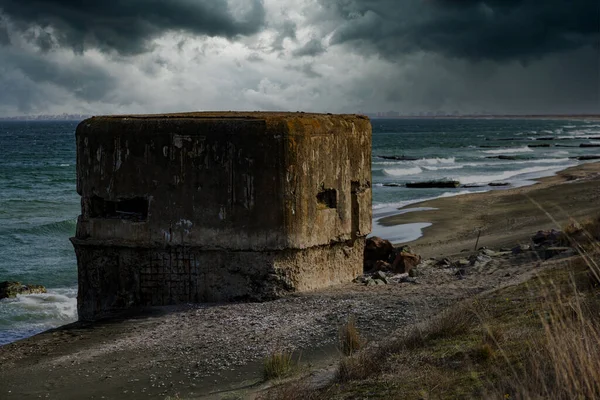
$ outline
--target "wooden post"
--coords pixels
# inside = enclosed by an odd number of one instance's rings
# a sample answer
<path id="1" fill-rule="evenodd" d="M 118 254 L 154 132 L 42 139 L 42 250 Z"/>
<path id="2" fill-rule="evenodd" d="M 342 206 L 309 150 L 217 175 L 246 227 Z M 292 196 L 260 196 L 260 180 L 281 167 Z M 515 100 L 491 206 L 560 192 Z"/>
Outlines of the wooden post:
<path id="1" fill-rule="evenodd" d="M 477 251 L 479 241 L 481 233 L 481 228 L 479 228 L 479 230 L 477 240 L 475 246 L 474 251 Z"/>

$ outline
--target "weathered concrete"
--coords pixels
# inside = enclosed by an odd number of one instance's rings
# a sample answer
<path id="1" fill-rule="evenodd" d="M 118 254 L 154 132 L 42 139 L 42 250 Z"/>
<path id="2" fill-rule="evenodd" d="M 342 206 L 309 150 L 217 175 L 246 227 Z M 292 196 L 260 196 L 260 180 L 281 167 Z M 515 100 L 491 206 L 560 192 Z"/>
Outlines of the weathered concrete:
<path id="1" fill-rule="evenodd" d="M 94 319 L 117 310 L 134 306 L 213 301 L 262 300 L 278 297 L 288 292 L 310 290 L 351 280 L 361 272 L 364 240 L 371 229 L 371 125 L 365 117 L 349 115 L 340 116 L 296 113 L 191 113 L 150 116 L 97 117 L 82 122 L 77 129 L 77 189 L 82 198 L 82 211 L 73 243 L 77 253 L 79 272 L 78 310 L 81 319 Z"/>

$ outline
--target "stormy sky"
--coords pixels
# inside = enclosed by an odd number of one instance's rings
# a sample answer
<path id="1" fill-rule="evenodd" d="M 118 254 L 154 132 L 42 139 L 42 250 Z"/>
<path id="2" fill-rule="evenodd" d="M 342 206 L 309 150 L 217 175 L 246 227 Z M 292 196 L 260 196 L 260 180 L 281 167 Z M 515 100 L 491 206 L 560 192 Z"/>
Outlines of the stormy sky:
<path id="1" fill-rule="evenodd" d="M 0 0 L 0 115 L 79 113 L 87 114 L 167 112 L 201 110 L 278 110 L 332 112 L 365 112 L 395 110 L 405 114 L 418 112 L 569 113 L 600 113 L 600 0 L 169 0 Z"/>

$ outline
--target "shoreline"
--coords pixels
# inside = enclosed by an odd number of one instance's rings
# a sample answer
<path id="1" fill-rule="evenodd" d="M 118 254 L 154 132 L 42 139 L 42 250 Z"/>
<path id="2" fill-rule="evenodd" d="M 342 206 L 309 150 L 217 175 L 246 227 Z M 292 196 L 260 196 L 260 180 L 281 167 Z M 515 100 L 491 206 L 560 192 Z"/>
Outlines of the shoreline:
<path id="1" fill-rule="evenodd" d="M 407 283 L 371 287 L 350 283 L 315 292 L 295 294 L 275 301 L 262 303 L 204 304 L 152 308 L 146 313 L 92 323 L 75 323 L 0 347 L 0 381 L 5 384 L 0 390 L 0 398 L 25 399 L 51 396 L 66 399 L 91 398 L 148 398 L 179 394 L 185 398 L 219 398 L 231 388 L 254 387 L 261 384 L 261 359 L 272 352 L 290 348 L 302 353 L 302 358 L 321 365 L 338 358 L 335 347 L 338 327 L 352 315 L 356 318 L 358 329 L 370 340 L 377 341 L 409 328 L 460 300 L 506 285 L 518 284 L 539 270 L 539 261 L 531 259 L 524 265 L 501 259 L 497 268 L 470 275 L 468 279 L 457 279 L 455 271 L 432 266 L 420 268 L 423 272 L 418 285 Z M 411 243 L 411 247 L 425 259 L 440 254 L 447 257 L 474 246 L 478 227 L 483 227 L 479 245 L 494 248 L 529 240 L 536 230 L 555 226 L 553 222 L 530 199 L 543 206 L 561 223 L 570 217 L 581 218 L 597 215 L 600 210 L 600 163 L 589 163 L 563 170 L 554 176 L 540 179 L 537 185 L 436 199 L 404 207 L 400 211 L 423 206 L 431 209 L 385 217 L 384 221 L 391 227 L 401 223 L 432 222 L 423 237 Z"/>
<path id="2" fill-rule="evenodd" d="M 408 244 L 425 257 L 456 254 L 466 249 L 472 250 L 481 228 L 481 236 L 479 246 L 498 247 L 513 242 L 527 239 L 532 226 L 541 229 L 560 228 L 574 219 L 586 218 L 600 213 L 600 162 L 582 164 L 562 170 L 554 175 L 536 179 L 534 184 L 520 187 L 432 199 L 400 207 L 397 214 L 380 218 L 377 222 L 387 229 L 406 224 L 430 223 L 429 227 L 424 228 L 420 238 L 403 244 Z M 408 208 L 427 208 L 416 212 L 401 213 Z M 561 193 L 559 197 L 554 191 L 559 185 Z"/>

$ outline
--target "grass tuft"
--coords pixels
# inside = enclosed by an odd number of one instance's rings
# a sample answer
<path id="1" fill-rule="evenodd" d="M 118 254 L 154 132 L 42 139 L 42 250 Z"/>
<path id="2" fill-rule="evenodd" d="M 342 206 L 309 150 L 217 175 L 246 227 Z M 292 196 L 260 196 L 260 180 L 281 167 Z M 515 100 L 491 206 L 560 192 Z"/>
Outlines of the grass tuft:
<path id="1" fill-rule="evenodd" d="M 361 336 L 356 326 L 355 318 L 351 316 L 348 319 L 346 323 L 339 328 L 338 333 L 338 348 L 344 355 L 349 356 L 357 352 L 364 346 L 366 342 Z"/>
<path id="2" fill-rule="evenodd" d="M 263 360 L 263 376 L 265 380 L 279 379 L 287 377 L 293 374 L 296 369 L 297 363 L 294 362 L 292 351 L 277 351 L 272 353 Z"/>

